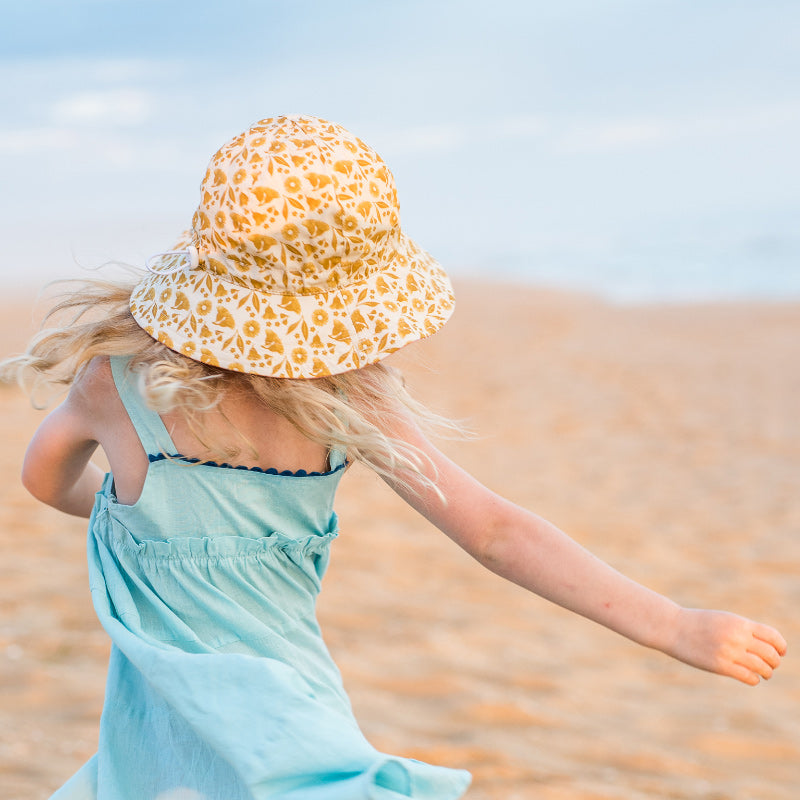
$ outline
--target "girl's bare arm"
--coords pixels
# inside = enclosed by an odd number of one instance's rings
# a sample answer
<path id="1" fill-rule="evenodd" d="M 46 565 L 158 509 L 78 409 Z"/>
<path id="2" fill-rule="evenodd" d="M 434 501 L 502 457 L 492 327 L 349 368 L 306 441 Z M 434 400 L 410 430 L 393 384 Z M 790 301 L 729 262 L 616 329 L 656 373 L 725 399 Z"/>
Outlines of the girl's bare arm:
<path id="1" fill-rule="evenodd" d="M 27 450 L 23 465 L 22 483 L 35 498 L 68 514 L 85 517 L 90 515 L 94 502 L 94 496 L 102 484 L 104 472 L 89 460 L 99 444 L 92 433 L 91 410 L 81 387 L 76 385 L 62 404 L 47 416 L 37 431 Z"/>
<path id="2" fill-rule="evenodd" d="M 693 666 L 728 676 L 752 685 L 771 676 L 787 646 L 777 630 L 736 615 L 723 612 L 685 608 L 617 572 L 544 519 L 508 501 L 489 490 L 438 451 L 412 426 L 403 431 L 404 438 L 424 452 L 438 471 L 437 483 L 445 499 L 444 503 L 432 489 L 418 493 L 392 486 L 406 501 L 491 571 L 561 606 L 582 615 L 648 647 L 652 647 Z"/>

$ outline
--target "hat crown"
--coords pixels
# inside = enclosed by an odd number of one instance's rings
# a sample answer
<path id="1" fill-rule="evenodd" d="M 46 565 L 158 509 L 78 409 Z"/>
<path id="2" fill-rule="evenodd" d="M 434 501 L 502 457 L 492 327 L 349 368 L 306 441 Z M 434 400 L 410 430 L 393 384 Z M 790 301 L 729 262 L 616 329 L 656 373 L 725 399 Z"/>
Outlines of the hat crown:
<path id="1" fill-rule="evenodd" d="M 192 228 L 181 237 L 175 248 L 147 260 L 148 271 L 131 292 L 130 308 L 132 316 L 147 333 L 169 348 L 210 366 L 279 378 L 314 378 L 360 368 L 440 329 L 453 311 L 452 287 L 442 268 L 401 231 L 394 178 L 378 154 L 341 126 L 309 116 L 265 118 L 231 140 L 215 154 L 205 174 Z"/>
<path id="2" fill-rule="evenodd" d="M 400 235 L 399 210 L 393 176 L 381 158 L 362 141 L 337 124 L 307 116 L 283 116 L 262 120 L 224 145 L 212 158 L 201 186 L 201 201 L 193 217 L 192 238 L 200 254 L 202 267 L 244 287 L 285 294 L 313 294 L 362 280 L 394 257 Z"/>

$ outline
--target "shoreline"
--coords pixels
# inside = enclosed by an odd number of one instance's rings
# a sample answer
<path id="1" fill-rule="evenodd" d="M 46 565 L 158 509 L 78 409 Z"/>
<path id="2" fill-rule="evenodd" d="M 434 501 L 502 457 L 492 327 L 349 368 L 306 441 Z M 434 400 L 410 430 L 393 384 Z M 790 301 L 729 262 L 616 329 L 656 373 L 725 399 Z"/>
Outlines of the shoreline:
<path id="1" fill-rule="evenodd" d="M 454 286 L 458 300 L 459 289 L 489 288 L 493 291 L 516 290 L 527 294 L 531 293 L 567 297 L 573 296 L 589 298 L 616 308 L 640 307 L 701 306 L 785 306 L 800 305 L 800 295 L 772 295 L 750 294 L 719 295 L 699 294 L 695 296 L 687 292 L 686 296 L 665 294 L 662 298 L 655 295 L 622 297 L 610 290 L 581 286 L 561 285 L 503 273 L 488 277 L 476 275 L 469 272 L 462 273 L 443 264 Z M 58 275 L 28 284 L 15 284 L 9 287 L 3 302 L 4 306 L 24 300 L 32 301 L 47 292 L 49 286 L 63 282 L 77 282 L 96 279 L 113 281 L 121 279 L 124 272 L 134 276 L 147 274 L 145 270 L 126 264 L 110 262 L 97 268 L 68 274 Z"/>

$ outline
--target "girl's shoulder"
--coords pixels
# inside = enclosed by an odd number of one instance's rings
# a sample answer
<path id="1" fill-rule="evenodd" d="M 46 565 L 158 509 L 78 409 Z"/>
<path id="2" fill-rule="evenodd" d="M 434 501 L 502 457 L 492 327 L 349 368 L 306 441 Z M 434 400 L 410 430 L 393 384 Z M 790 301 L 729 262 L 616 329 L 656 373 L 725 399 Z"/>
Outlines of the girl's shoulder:
<path id="1" fill-rule="evenodd" d="M 80 372 L 72 385 L 67 400 L 73 412 L 80 414 L 99 423 L 107 419 L 109 415 L 118 411 L 118 407 L 121 403 L 115 384 L 108 356 L 97 356 L 90 361 Z"/>
<path id="2" fill-rule="evenodd" d="M 96 404 L 103 401 L 107 396 L 116 394 L 116 389 L 108 356 L 96 356 L 90 360 L 77 376 L 70 391 L 77 395 L 89 404 Z"/>

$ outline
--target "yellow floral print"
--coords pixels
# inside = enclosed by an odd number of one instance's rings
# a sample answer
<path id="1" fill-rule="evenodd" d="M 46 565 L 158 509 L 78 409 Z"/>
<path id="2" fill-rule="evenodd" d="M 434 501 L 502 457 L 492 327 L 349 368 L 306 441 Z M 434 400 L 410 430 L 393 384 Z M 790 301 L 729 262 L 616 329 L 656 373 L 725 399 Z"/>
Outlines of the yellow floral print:
<path id="1" fill-rule="evenodd" d="M 176 350 L 210 365 L 276 377 L 311 378 L 359 368 L 441 328 L 452 312 L 453 300 L 449 279 L 437 263 L 402 233 L 393 176 L 379 156 L 360 140 L 336 124 L 308 116 L 266 118 L 223 146 L 213 157 L 201 186 L 200 203 L 178 248 L 195 246 L 200 263 L 147 275 L 132 292 L 131 311 L 138 323 L 154 337 Z"/>

